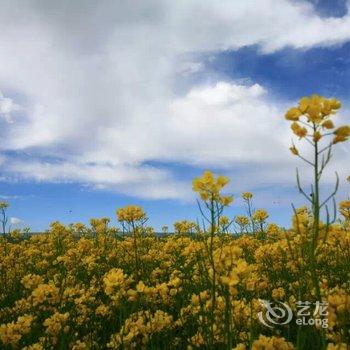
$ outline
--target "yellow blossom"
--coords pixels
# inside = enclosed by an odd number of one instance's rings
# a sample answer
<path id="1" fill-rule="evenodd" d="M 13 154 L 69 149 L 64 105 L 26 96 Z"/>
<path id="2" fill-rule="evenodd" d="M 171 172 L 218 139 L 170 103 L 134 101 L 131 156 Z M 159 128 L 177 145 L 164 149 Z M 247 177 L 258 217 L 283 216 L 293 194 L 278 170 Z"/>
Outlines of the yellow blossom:
<path id="1" fill-rule="evenodd" d="M 231 204 L 233 201 L 233 196 L 221 196 L 219 202 L 220 200 L 220 202 L 223 206 L 227 206 Z"/>
<path id="2" fill-rule="evenodd" d="M 54 314 L 45 320 L 43 324 L 46 328 L 46 332 L 51 335 L 54 336 L 58 336 L 63 329 L 69 317 L 69 312 L 62 314 L 58 312 L 55 312 Z"/>
<path id="3" fill-rule="evenodd" d="M 350 126 L 346 125 L 345 125 L 336 129 L 334 132 L 335 138 L 334 136 L 333 143 L 335 144 L 339 142 L 342 142 L 347 141 L 347 140 L 350 135 Z"/>
<path id="4" fill-rule="evenodd" d="M 339 203 L 339 209 L 340 213 L 344 216 L 345 219 L 349 220 L 350 218 L 350 200 L 346 200 Z"/>
<path id="5" fill-rule="evenodd" d="M 38 285 L 43 283 L 43 280 L 41 276 L 33 274 L 28 274 L 22 278 L 21 282 L 26 289 L 33 289 L 37 287 Z"/>
<path id="6" fill-rule="evenodd" d="M 350 136 L 350 126 L 346 125 L 345 125 L 343 126 L 342 126 L 338 128 L 334 131 L 334 134 L 340 136 L 344 136 L 346 137 Z"/>
<path id="7" fill-rule="evenodd" d="M 294 108 L 294 107 L 287 111 L 287 112 L 285 116 L 286 119 L 289 120 L 294 121 L 298 121 L 300 116 L 302 115 L 302 113 L 298 108 Z"/>
<path id="8" fill-rule="evenodd" d="M 321 133 L 318 131 L 316 131 L 313 135 L 313 140 L 314 142 L 318 142 L 322 137 Z"/>
<path id="9" fill-rule="evenodd" d="M 285 292 L 283 288 L 281 287 L 277 288 L 276 288 L 272 290 L 272 297 L 275 299 L 281 299 L 285 296 Z"/>
<path id="10" fill-rule="evenodd" d="M 85 350 L 89 349 L 89 348 L 86 343 L 79 340 L 73 345 L 72 350 Z"/>
<path id="11" fill-rule="evenodd" d="M 215 201 L 219 202 L 224 206 L 228 206 L 232 202 L 233 198 L 232 196 L 221 196 L 221 190 L 229 183 L 229 179 L 227 177 L 220 175 L 216 179 L 211 171 L 204 171 L 202 176 L 194 179 L 192 183 L 193 185 L 193 191 L 198 192 L 200 196 L 203 201 Z"/>
<path id="12" fill-rule="evenodd" d="M 332 120 L 329 119 L 327 120 L 322 123 L 322 127 L 326 129 L 333 129 L 334 127 L 334 122 L 333 124 Z"/>
<path id="13" fill-rule="evenodd" d="M 117 210 L 117 216 L 119 221 L 121 222 L 126 221 L 124 222 L 129 222 L 141 221 L 146 219 L 146 215 L 142 208 L 138 206 L 132 205 L 128 205 L 127 207 L 121 208 Z"/>
<path id="14" fill-rule="evenodd" d="M 179 221 L 174 223 L 174 228 L 176 233 L 181 234 L 185 234 L 193 232 L 194 230 L 197 226 L 197 224 L 191 221 L 183 220 L 184 221 Z"/>
<path id="15" fill-rule="evenodd" d="M 253 195 L 251 192 L 243 192 L 241 195 L 242 198 L 247 201 L 251 199 L 252 199 Z"/>
<path id="16" fill-rule="evenodd" d="M 254 221 L 261 223 L 265 222 L 266 220 L 269 216 L 267 212 L 263 209 L 259 209 L 254 212 L 252 217 Z"/>
<path id="17" fill-rule="evenodd" d="M 293 122 L 291 126 L 293 133 L 301 138 L 305 137 L 307 134 L 307 129 L 305 127 L 301 127 L 297 122 Z"/>
<path id="18" fill-rule="evenodd" d="M 15 346 L 21 339 L 23 335 L 28 334 L 31 330 L 31 325 L 34 319 L 33 315 L 26 315 L 22 316 L 19 316 L 16 322 L 9 323 L 0 325 L 0 341 L 4 344 L 11 344 Z"/>
<path id="19" fill-rule="evenodd" d="M 229 218 L 226 216 L 221 216 L 219 220 L 219 224 L 222 226 L 227 226 L 230 222 Z"/>
<path id="20" fill-rule="evenodd" d="M 9 204 L 8 203 L 4 201 L 0 201 L 0 209 L 5 209 L 9 207 Z"/>
<path id="21" fill-rule="evenodd" d="M 239 215 L 235 217 L 235 221 L 238 225 L 242 227 L 246 227 L 249 223 L 249 218 L 245 216 Z"/>
<path id="22" fill-rule="evenodd" d="M 254 341 L 252 346 L 252 350 L 263 350 L 267 349 L 276 350 L 293 350 L 294 348 L 292 344 L 293 343 L 287 342 L 283 337 L 279 337 L 271 336 L 273 337 L 268 337 L 261 335 L 260 335 L 258 339 Z"/>
<path id="23" fill-rule="evenodd" d="M 298 150 L 295 146 L 291 146 L 293 147 L 290 147 L 290 152 L 291 150 L 292 154 L 297 155 L 299 155 L 299 151 Z"/>

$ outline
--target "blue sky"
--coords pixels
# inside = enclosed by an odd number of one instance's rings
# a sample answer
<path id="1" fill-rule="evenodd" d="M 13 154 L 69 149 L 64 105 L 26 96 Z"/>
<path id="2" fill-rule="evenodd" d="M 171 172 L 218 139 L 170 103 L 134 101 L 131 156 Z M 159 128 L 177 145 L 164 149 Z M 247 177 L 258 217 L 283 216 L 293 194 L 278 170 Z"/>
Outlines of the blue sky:
<path id="1" fill-rule="evenodd" d="M 227 213 L 230 217 L 245 211 L 239 198 L 240 191 L 250 190 L 256 194 L 256 207 L 264 207 L 270 212 L 271 220 L 287 226 L 291 213 L 291 203 L 303 204 L 296 190 L 294 177 L 296 165 L 307 171 L 288 151 L 290 136 L 287 123 L 283 119 L 283 112 L 302 96 L 317 93 L 327 96 L 336 96 L 344 102 L 340 120 L 349 124 L 350 74 L 350 18 L 347 1 L 280 1 L 266 0 L 248 3 L 233 1 L 207 1 L 201 6 L 195 1 L 175 4 L 171 2 L 151 3 L 136 2 L 133 7 L 111 1 L 68 4 L 10 1 L 4 5 L 0 21 L 0 198 L 10 202 L 9 215 L 20 219 L 34 231 L 45 230 L 51 221 L 86 222 L 93 217 L 110 217 L 115 221 L 115 209 L 130 203 L 142 205 L 150 217 L 149 223 L 158 229 L 179 219 L 197 219 L 199 215 L 191 189 L 191 179 L 207 168 L 231 177 L 229 190 L 237 199 Z M 342 181 L 350 174 L 348 146 L 342 145 L 336 152 L 333 165 L 339 171 Z M 325 189 L 329 189 L 334 179 L 331 173 L 324 176 Z M 339 197 L 349 195 L 349 189 L 344 184 Z"/>
<path id="2" fill-rule="evenodd" d="M 289 100 L 299 99 L 301 95 L 310 95 L 317 92 L 322 95 L 329 96 L 336 96 L 340 99 L 347 101 L 350 96 L 349 86 L 350 76 L 350 43 L 345 43 L 342 45 L 324 48 L 315 48 L 307 50 L 302 50 L 284 49 L 273 54 L 261 55 L 258 47 L 249 47 L 243 48 L 235 52 L 227 52 L 220 55 L 209 65 L 211 69 L 227 76 L 232 76 L 236 79 L 243 79 L 247 78 L 264 86 L 271 90 L 277 98 Z"/>

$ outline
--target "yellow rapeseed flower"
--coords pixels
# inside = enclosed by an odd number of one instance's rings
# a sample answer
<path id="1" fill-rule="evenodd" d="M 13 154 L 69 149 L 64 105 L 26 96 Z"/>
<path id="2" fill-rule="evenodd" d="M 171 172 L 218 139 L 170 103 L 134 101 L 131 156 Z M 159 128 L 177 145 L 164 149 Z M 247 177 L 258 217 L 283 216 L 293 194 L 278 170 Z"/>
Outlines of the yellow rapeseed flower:
<path id="1" fill-rule="evenodd" d="M 294 122 L 300 120 L 302 116 L 306 117 L 307 121 L 316 124 L 322 123 L 323 128 L 332 128 L 332 122 L 324 120 L 333 114 L 341 107 L 341 103 L 337 99 L 333 98 L 328 99 L 324 97 L 315 94 L 310 97 L 304 97 L 300 99 L 298 107 L 293 107 L 287 111 L 285 117 L 286 119 Z"/>
<path id="2" fill-rule="evenodd" d="M 231 204 L 233 201 L 233 196 L 221 196 L 219 202 L 220 200 L 220 202 L 223 206 L 227 206 Z"/>
<path id="3" fill-rule="evenodd" d="M 302 113 L 298 108 L 292 107 L 294 108 L 289 109 L 285 115 L 285 118 L 288 120 L 294 121 L 298 121 L 300 116 L 302 115 Z"/>
<path id="4" fill-rule="evenodd" d="M 334 136 L 333 143 L 335 144 L 339 142 L 342 142 L 347 141 L 347 140 L 350 135 L 350 126 L 346 125 L 345 125 L 336 129 L 334 132 L 335 138 Z"/>
<path id="5" fill-rule="evenodd" d="M 308 107 L 309 107 L 310 99 L 308 97 L 304 97 L 300 99 L 299 104 L 299 109 L 301 113 L 305 113 L 306 112 Z"/>
<path id="6" fill-rule="evenodd" d="M 335 135 L 345 136 L 347 136 L 345 137 L 350 136 L 350 126 L 346 125 L 342 126 L 336 129 L 334 132 Z"/>
<path id="7" fill-rule="evenodd" d="M 54 314 L 45 320 L 43 324 L 46 328 L 46 332 L 52 336 L 58 336 L 62 330 L 66 330 L 65 325 L 69 317 L 69 313 L 67 312 L 63 314 L 58 312 L 55 312 Z"/>
<path id="8" fill-rule="evenodd" d="M 305 137 L 307 134 L 307 129 L 304 127 L 300 126 L 297 122 L 293 122 L 291 125 L 291 130 L 292 128 L 293 133 L 301 138 Z"/>
<path id="9" fill-rule="evenodd" d="M 236 222 L 239 226 L 243 227 L 246 227 L 249 223 L 249 218 L 245 216 L 239 215 L 238 214 L 235 218 L 235 224 Z"/>
<path id="10" fill-rule="evenodd" d="M 291 146 L 293 147 L 290 147 L 290 152 L 291 150 L 292 154 L 297 155 L 299 155 L 299 151 L 298 150 L 295 146 Z"/>
<path id="11" fill-rule="evenodd" d="M 350 200 L 346 200 L 339 203 L 339 212 L 343 215 L 346 220 L 350 219 Z"/>
<path id="12" fill-rule="evenodd" d="M 117 217 L 120 222 L 127 222 L 131 223 L 132 222 L 141 221 L 146 219 L 146 215 L 142 208 L 142 207 L 134 205 L 129 205 L 119 209 L 117 211 Z"/>
<path id="13" fill-rule="evenodd" d="M 216 201 L 220 202 L 224 206 L 228 206 L 232 202 L 233 198 L 232 196 L 222 196 L 221 193 L 222 189 L 229 183 L 229 179 L 227 177 L 220 175 L 216 178 L 211 171 L 204 171 L 202 176 L 194 179 L 192 183 L 193 187 L 193 191 L 198 192 L 200 196 L 203 201 Z"/>
<path id="14" fill-rule="evenodd" d="M 228 225 L 230 221 L 228 217 L 226 216 L 221 216 L 219 219 L 219 224 L 222 226 L 226 226 Z"/>
<path id="15" fill-rule="evenodd" d="M 9 207 L 9 204 L 8 203 L 4 201 L 0 201 L 0 209 L 5 209 Z"/>
<path id="16" fill-rule="evenodd" d="M 179 221 L 174 223 L 174 228 L 176 233 L 181 234 L 191 233 L 197 226 L 197 224 L 191 221 L 183 220 L 184 221 Z"/>
<path id="17" fill-rule="evenodd" d="M 348 137 L 341 135 L 336 135 L 333 139 L 332 143 L 335 144 L 342 142 L 344 142 L 348 140 Z"/>
<path id="18" fill-rule="evenodd" d="M 333 129 L 334 127 L 334 122 L 333 124 L 332 120 L 329 119 L 327 120 L 326 121 L 322 123 L 322 127 L 326 129 Z"/>
<path id="19" fill-rule="evenodd" d="M 258 339 L 254 341 L 252 346 L 252 350 L 274 349 L 275 350 L 293 350 L 294 348 L 292 344 L 292 343 L 286 341 L 285 338 L 272 336 L 273 337 L 267 337 L 263 335 L 260 335 Z"/>
<path id="20" fill-rule="evenodd" d="M 313 135 L 313 140 L 315 143 L 319 141 L 322 137 L 321 133 L 318 131 L 316 131 Z"/>
<path id="21" fill-rule="evenodd" d="M 259 209 L 254 212 L 252 217 L 254 221 L 261 223 L 265 222 L 266 220 L 269 216 L 267 212 L 263 209 Z"/>
<path id="22" fill-rule="evenodd" d="M 252 199 L 253 195 L 251 192 L 243 192 L 241 195 L 242 198 L 247 201 L 251 199 Z"/>

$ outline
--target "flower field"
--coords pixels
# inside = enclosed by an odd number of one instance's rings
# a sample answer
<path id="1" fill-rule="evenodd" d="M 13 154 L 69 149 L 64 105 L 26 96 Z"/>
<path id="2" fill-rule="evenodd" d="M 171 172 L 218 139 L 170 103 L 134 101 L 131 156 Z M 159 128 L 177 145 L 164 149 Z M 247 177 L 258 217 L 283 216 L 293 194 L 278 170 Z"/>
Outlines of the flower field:
<path id="1" fill-rule="evenodd" d="M 315 96 L 301 100 L 300 104 L 287 112 L 286 119 L 292 121 L 292 130 L 295 135 L 310 142 L 315 149 L 314 160 L 308 161 L 294 144 L 291 148 L 292 154 L 310 162 L 315 170 L 315 180 L 312 195 L 308 197 L 299 184 L 299 189 L 308 199 L 307 205 L 292 211 L 290 228 L 286 229 L 269 222 L 269 214 L 263 209 L 255 209 L 253 193 L 241 193 L 247 209 L 246 213 L 232 218 L 225 215 L 225 209 L 232 204 L 234 198 L 224 192 L 229 180 L 226 176 L 216 176 L 209 171 L 193 180 L 193 190 L 198 196 L 199 215 L 203 218 L 202 222 L 180 221 L 174 224 L 175 233 L 158 235 L 147 224 L 147 215 L 140 206 L 127 206 L 116 211 L 119 228 L 111 226 L 109 218 L 92 219 L 89 226 L 81 224 L 63 225 L 55 221 L 46 233 L 29 236 L 22 232 L 14 232 L 1 236 L 0 245 L 0 349 L 47 349 L 207 349 L 265 350 L 314 349 L 345 350 L 350 348 L 350 201 L 345 198 L 337 206 L 338 218 L 332 217 L 330 205 L 320 200 L 320 180 L 323 168 L 327 165 L 334 145 L 346 141 L 350 133 L 348 125 L 336 128 L 330 118 L 340 107 L 338 100 Z M 264 300 L 277 306 L 286 305 L 291 312 L 289 320 L 282 319 L 285 310 L 270 309 L 272 316 L 266 317 L 267 309 Z M 296 323 L 302 303 L 311 312 L 305 316 L 306 324 Z M 321 304 L 327 309 L 322 313 Z"/>

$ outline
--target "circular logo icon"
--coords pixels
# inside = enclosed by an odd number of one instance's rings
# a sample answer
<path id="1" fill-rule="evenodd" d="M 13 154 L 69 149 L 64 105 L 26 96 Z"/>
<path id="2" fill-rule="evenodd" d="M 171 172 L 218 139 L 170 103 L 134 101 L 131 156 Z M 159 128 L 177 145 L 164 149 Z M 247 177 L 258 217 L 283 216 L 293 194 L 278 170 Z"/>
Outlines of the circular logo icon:
<path id="1" fill-rule="evenodd" d="M 283 325 L 287 324 L 292 320 L 293 314 L 292 310 L 286 303 L 280 302 L 275 302 L 271 303 L 270 301 L 264 300 L 260 300 L 261 305 L 266 309 L 258 313 L 258 317 L 260 322 L 267 327 L 271 328 L 275 325 Z"/>

